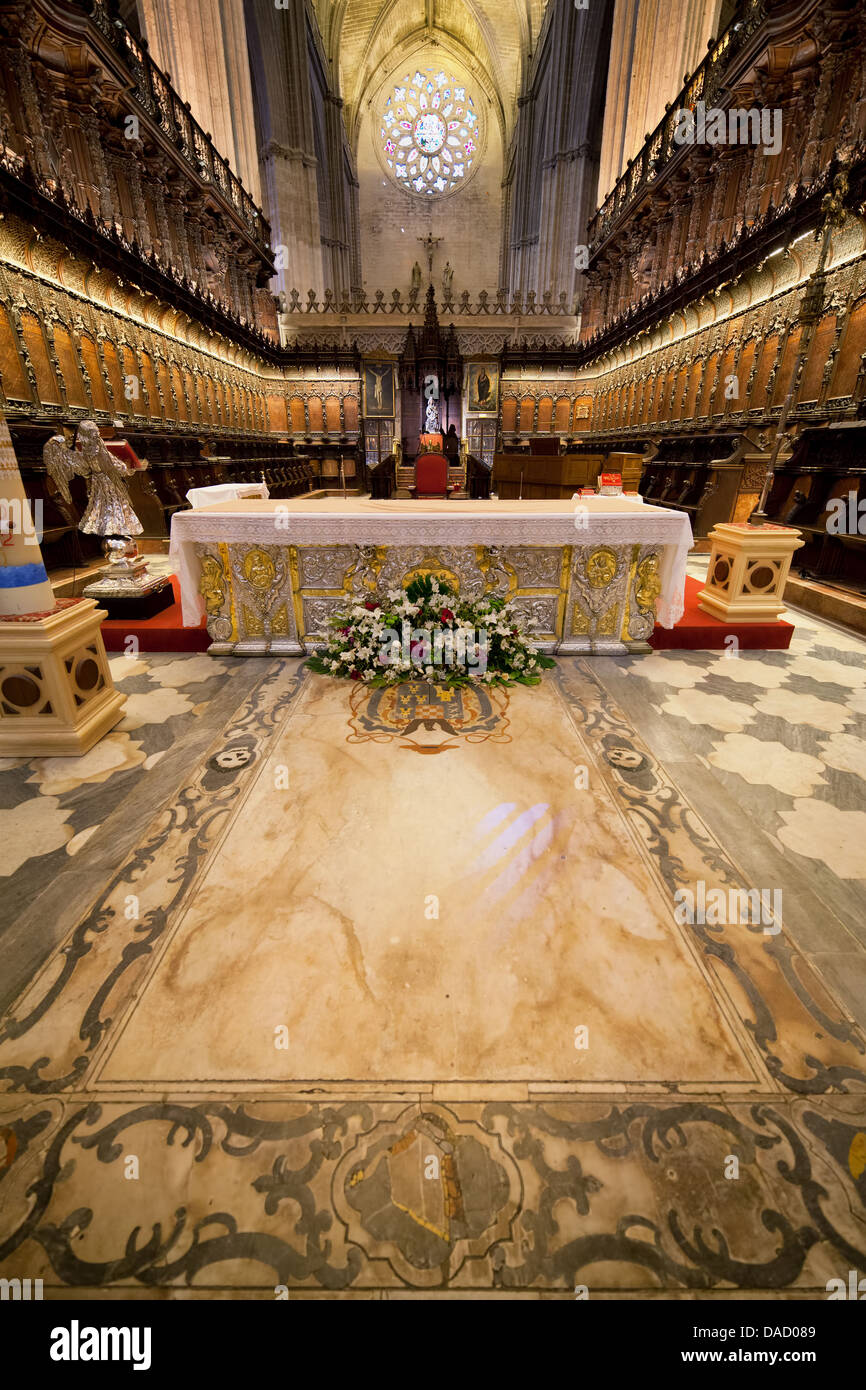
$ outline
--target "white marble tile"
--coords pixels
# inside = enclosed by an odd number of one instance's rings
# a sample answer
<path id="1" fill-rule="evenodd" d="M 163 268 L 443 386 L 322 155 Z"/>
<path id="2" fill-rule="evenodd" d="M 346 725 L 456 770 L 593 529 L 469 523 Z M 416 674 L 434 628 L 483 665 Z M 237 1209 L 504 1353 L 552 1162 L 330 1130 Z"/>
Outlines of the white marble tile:
<path id="1" fill-rule="evenodd" d="M 192 712 L 194 708 L 193 703 L 187 694 L 168 685 L 163 688 L 159 688 L 131 694 L 128 698 L 124 717 L 119 726 L 121 730 L 130 731 L 137 730 L 148 724 L 161 723 L 172 717 Z"/>
<path id="2" fill-rule="evenodd" d="M 815 787 L 827 784 L 822 762 L 809 754 L 793 751 L 780 742 L 762 740 L 743 733 L 732 733 L 714 745 L 708 756 L 708 762 L 719 769 L 737 774 L 751 785 L 771 786 L 790 796 L 807 797 L 811 795 Z"/>
<path id="3" fill-rule="evenodd" d="M 795 801 L 793 810 L 780 812 L 784 825 L 778 830 L 778 838 L 785 847 L 809 859 L 822 861 L 842 880 L 866 879 L 866 812 L 841 810 L 827 802 L 813 799 Z"/>
<path id="4" fill-rule="evenodd" d="M 202 653 L 185 655 L 171 661 L 150 665 L 148 672 L 149 679 L 162 686 L 178 687 L 193 684 L 207 680 L 218 674 L 224 674 L 227 669 L 224 662 Z"/>
<path id="5" fill-rule="evenodd" d="M 654 653 L 644 657 L 625 668 L 627 674 L 677 688 L 689 688 L 698 685 L 704 678 L 706 671 L 699 665 L 690 663 L 666 653 Z"/>
<path id="6" fill-rule="evenodd" d="M 829 739 L 821 742 L 819 746 L 822 751 L 819 755 L 822 762 L 840 771 L 850 772 L 866 781 L 866 741 L 848 733 L 833 733 Z"/>
<path id="7" fill-rule="evenodd" d="M 670 695 L 661 706 L 661 712 L 685 720 L 696 726 L 708 726 L 722 732 L 739 732 L 754 719 L 754 709 L 748 705 L 717 694 L 709 694 L 699 690 L 682 689 L 679 693 Z"/>
<path id="8" fill-rule="evenodd" d="M 108 662 L 111 675 L 115 684 L 120 684 L 131 677 L 146 674 L 152 670 L 152 664 L 142 657 L 123 654 L 119 654 L 110 657 Z"/>
<path id="9" fill-rule="evenodd" d="M 32 773 L 27 782 L 37 784 L 43 796 L 61 795 L 83 784 L 101 784 L 119 771 L 135 767 L 144 762 L 145 756 L 139 743 L 131 739 L 128 733 L 117 727 L 107 735 L 86 754 L 79 757 L 38 758 L 32 762 Z"/>
<path id="10" fill-rule="evenodd" d="M 845 708 L 829 699 L 822 699 L 788 689 L 780 689 L 768 693 L 756 702 L 755 709 L 761 713 L 782 719 L 793 726 L 804 725 L 829 732 L 840 732 L 853 721 L 853 716 L 848 713 Z"/>
<path id="11" fill-rule="evenodd" d="M 791 670 L 799 675 L 809 677 L 816 681 L 835 684 L 854 689 L 861 690 L 866 686 L 866 665 L 848 665 L 831 659 L 812 656 L 795 655 L 791 661 Z"/>
<path id="12" fill-rule="evenodd" d="M 2 850 L 0 857 L 0 877 L 10 877 L 30 858 L 47 854 L 65 845 L 71 839 L 73 831 L 65 824 L 72 814 L 73 807 L 61 807 L 56 797 L 35 797 L 14 808 L 0 810 L 0 843 Z"/>
<path id="13" fill-rule="evenodd" d="M 773 689 L 781 687 L 789 679 L 789 668 L 785 665 L 772 665 L 763 658 L 765 654 L 745 653 L 741 651 L 736 657 L 722 654 L 708 660 L 705 673 L 740 683 L 758 686 L 764 689 Z"/>

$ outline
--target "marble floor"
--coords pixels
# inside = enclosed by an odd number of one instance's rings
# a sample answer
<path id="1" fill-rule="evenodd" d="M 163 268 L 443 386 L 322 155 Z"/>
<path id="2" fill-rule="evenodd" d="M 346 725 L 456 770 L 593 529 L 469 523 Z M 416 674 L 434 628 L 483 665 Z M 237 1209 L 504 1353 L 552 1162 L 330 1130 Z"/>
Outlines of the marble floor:
<path id="1" fill-rule="evenodd" d="M 628 658 L 562 659 L 538 689 L 451 694 L 426 681 L 383 694 L 332 682 L 291 661 L 214 661 L 202 656 L 116 657 L 113 676 L 129 697 L 125 721 L 85 759 L 6 760 L 0 769 L 0 1276 L 43 1277 L 47 1297 L 272 1297 L 280 1284 L 294 1297 L 575 1297 L 714 1297 L 825 1298 L 828 1279 L 866 1273 L 866 642 L 797 613 L 789 653 L 675 652 Z M 682 910 L 712 894 L 728 906 L 762 892 L 769 916 Z"/>

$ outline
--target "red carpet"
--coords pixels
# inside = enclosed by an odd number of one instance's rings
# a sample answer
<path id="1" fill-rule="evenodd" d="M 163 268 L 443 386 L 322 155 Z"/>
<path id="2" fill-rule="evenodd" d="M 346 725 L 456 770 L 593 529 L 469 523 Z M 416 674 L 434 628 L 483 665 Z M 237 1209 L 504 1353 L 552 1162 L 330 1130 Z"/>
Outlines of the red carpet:
<path id="1" fill-rule="evenodd" d="M 741 650 L 788 650 L 794 631 L 793 625 L 784 621 L 757 623 L 725 622 L 706 613 L 698 607 L 698 595 L 704 586 L 703 582 L 687 576 L 685 582 L 685 606 L 683 616 L 672 630 L 656 625 L 649 644 L 656 650 L 724 650 L 725 639 L 733 635 L 737 637 Z"/>
<path id="2" fill-rule="evenodd" d="M 725 623 L 703 612 L 697 605 L 697 597 L 704 583 L 688 576 L 685 582 L 685 608 L 683 616 L 675 628 L 669 630 L 656 626 L 649 643 L 655 650 L 724 649 L 726 637 L 737 636 L 741 649 L 788 649 L 794 630 L 791 624 L 783 621 L 757 624 Z M 139 650 L 147 652 L 202 652 L 207 650 L 210 640 L 204 619 L 196 628 L 184 628 L 182 624 L 178 578 L 172 576 L 175 604 L 145 621 L 109 620 L 101 626 L 106 649 L 112 652 L 124 651 L 126 638 L 133 634 L 139 640 Z"/>
<path id="3" fill-rule="evenodd" d="M 179 584 L 176 576 L 171 576 L 175 600 L 174 604 L 149 619 L 137 621 L 127 619 L 107 620 L 102 624 L 102 634 L 106 650 L 110 652 L 121 652 L 126 650 L 126 638 L 134 635 L 138 640 L 140 652 L 205 652 L 211 643 L 204 619 L 198 627 L 184 628 L 182 622 Z"/>

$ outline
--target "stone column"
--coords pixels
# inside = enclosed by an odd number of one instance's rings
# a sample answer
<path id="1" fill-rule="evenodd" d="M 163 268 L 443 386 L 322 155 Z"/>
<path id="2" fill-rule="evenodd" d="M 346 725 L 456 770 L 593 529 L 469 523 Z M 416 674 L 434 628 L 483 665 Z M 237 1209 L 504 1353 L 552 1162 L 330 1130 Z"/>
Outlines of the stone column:
<path id="1" fill-rule="evenodd" d="M 611 41 L 598 185 L 599 203 L 609 194 L 628 163 L 639 152 L 647 133 L 651 133 L 663 118 L 666 101 L 672 103 L 682 88 L 686 72 L 692 73 L 706 55 L 709 37 L 718 37 L 721 0 L 616 0 Z"/>
<path id="2" fill-rule="evenodd" d="M 160 67 L 171 74 L 172 84 L 183 100 L 189 102 L 194 119 L 210 134 L 219 153 L 226 159 L 258 205 L 262 200 L 256 144 L 255 122 L 245 24 L 243 0 L 175 0 L 169 5 L 163 0 L 137 0 L 151 54 Z"/>
<path id="3" fill-rule="evenodd" d="M 262 193 L 272 232 L 272 244 L 277 250 L 277 283 L 271 282 L 272 291 L 299 289 L 304 297 L 307 290 L 324 288 L 318 182 L 319 170 L 315 151 L 305 6 L 296 0 L 288 9 L 277 9 L 272 0 L 246 0 L 248 46 L 255 87 L 259 126 Z M 286 248 L 280 257 L 279 247 Z"/>

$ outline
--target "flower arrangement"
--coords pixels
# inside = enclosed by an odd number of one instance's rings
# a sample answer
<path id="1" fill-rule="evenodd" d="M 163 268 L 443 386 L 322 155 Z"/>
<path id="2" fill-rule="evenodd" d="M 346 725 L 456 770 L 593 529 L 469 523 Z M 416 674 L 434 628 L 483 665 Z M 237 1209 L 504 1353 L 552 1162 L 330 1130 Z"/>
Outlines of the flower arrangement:
<path id="1" fill-rule="evenodd" d="M 405 590 L 391 590 L 384 599 L 361 600 L 332 619 L 333 636 L 306 664 L 318 673 L 365 682 L 374 687 L 388 686 L 421 676 L 445 686 L 539 684 L 541 670 L 555 666 L 554 660 L 537 652 L 519 626 L 512 604 L 498 597 L 461 599 L 448 582 L 426 573 L 414 578 Z"/>

